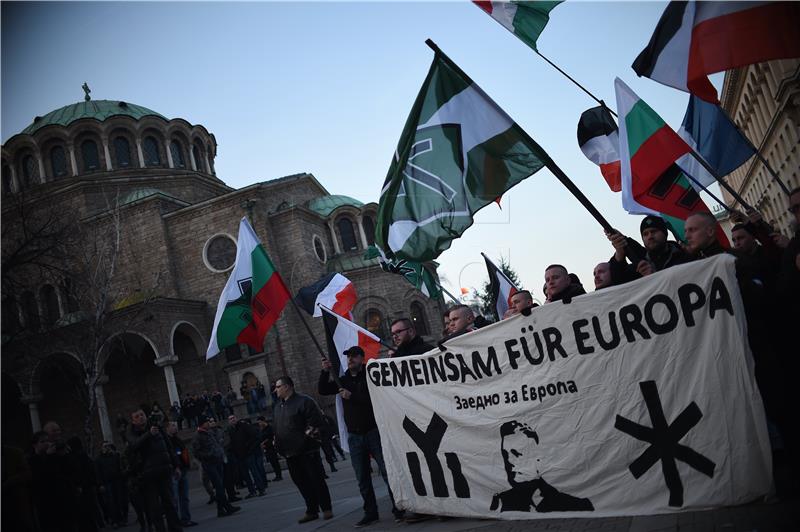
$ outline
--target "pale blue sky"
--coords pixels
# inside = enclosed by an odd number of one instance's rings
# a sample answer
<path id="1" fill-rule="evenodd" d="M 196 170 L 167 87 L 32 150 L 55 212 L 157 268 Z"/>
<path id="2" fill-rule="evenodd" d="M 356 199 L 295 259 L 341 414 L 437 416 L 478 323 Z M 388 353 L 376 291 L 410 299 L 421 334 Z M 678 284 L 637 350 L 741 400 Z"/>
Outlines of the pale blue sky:
<path id="1" fill-rule="evenodd" d="M 119 99 L 148 107 L 169 118 L 180 117 L 207 127 L 218 139 L 217 175 L 234 188 L 307 170 L 333 194 L 347 194 L 364 202 L 376 200 L 402 129 L 433 56 L 424 39 L 431 38 L 553 157 L 615 227 L 638 238 L 639 217 L 625 214 L 619 196 L 609 191 L 596 166 L 585 159 L 576 142 L 576 125 L 581 112 L 596 104 L 527 48 L 524 44 L 468 1 L 451 2 L 133 3 L 2 3 L 2 141 L 31 124 L 33 117 L 82 99 L 81 83 L 88 81 L 95 99 Z M 440 258 L 441 272 L 451 283 L 448 288 L 480 286 L 486 276 L 479 252 L 508 257 L 525 285 L 540 299 L 544 266 L 558 261 L 577 273 L 588 290 L 592 285 L 591 268 L 613 252 L 597 223 L 546 169 L 512 189 L 503 199 L 503 210 L 491 205 L 479 213 L 475 225 Z M 672 126 L 678 128 L 688 99 L 686 94 L 637 76 L 629 66 L 648 40 L 666 2 L 569 2 L 557 6 L 539 42 L 539 50 L 615 108 L 613 77 L 620 76 Z"/>

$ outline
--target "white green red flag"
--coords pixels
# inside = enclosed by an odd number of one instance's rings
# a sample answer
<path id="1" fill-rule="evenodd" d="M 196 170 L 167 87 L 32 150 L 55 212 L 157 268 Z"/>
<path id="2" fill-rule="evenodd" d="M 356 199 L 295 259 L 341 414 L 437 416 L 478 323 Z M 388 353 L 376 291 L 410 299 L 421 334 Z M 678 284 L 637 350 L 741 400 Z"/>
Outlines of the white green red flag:
<path id="1" fill-rule="evenodd" d="M 717 92 L 706 76 L 713 73 L 774 59 L 800 57 L 800 3 L 788 1 L 765 2 L 751 1 L 712 1 L 694 2 L 672 1 L 665 9 L 646 48 L 638 56 L 632 66 L 638 75 L 648 77 L 658 82 L 693 94 L 709 102 L 718 103 Z"/>
<path id="2" fill-rule="evenodd" d="M 498 321 L 502 320 L 505 314 L 511 306 L 511 298 L 519 291 L 515 285 L 505 274 L 502 269 L 498 267 L 483 253 L 481 253 L 486 263 L 490 283 L 489 287 L 491 297 L 494 302 L 494 308 L 496 315 Z"/>
<path id="3" fill-rule="evenodd" d="M 549 20 L 549 13 L 562 1 L 488 1 L 472 0 L 475 4 L 531 48 L 537 51 L 537 41 Z"/>
<path id="4" fill-rule="evenodd" d="M 429 72 L 409 116 L 381 192 L 375 235 L 375 242 L 385 260 L 402 259 L 419 262 L 433 260 L 445 250 L 471 226 L 476 212 L 494 201 L 506 191 L 547 164 L 553 164 L 548 156 L 516 123 L 449 59 L 437 50 Z"/>
<path id="5" fill-rule="evenodd" d="M 264 337 L 279 316 L 291 296 L 289 292 L 262 245 L 246 218 L 242 218 L 239 229 L 236 262 L 219 300 L 206 359 L 214 357 L 224 348 L 238 344 L 246 344 L 259 351 L 263 349 Z"/>
<path id="6" fill-rule="evenodd" d="M 690 214 L 701 211 L 710 212 L 677 162 L 692 151 L 690 146 L 678 136 L 648 104 L 642 100 L 620 79 L 616 77 L 615 84 L 619 125 L 619 138 L 623 208 L 630 213 L 661 215 L 673 228 L 679 231 L 678 237 L 682 239 L 683 222 Z M 717 236 L 722 246 L 729 246 L 728 238 L 717 223 Z"/>

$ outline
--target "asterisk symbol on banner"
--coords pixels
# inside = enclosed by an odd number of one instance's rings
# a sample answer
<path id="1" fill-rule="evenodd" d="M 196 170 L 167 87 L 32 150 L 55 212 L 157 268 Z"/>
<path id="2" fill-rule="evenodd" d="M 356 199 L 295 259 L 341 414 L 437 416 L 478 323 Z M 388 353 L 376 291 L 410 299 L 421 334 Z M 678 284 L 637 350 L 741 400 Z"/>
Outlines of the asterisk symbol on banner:
<path id="1" fill-rule="evenodd" d="M 615 428 L 639 440 L 650 443 L 649 447 L 628 466 L 635 479 L 639 478 L 660 460 L 665 481 L 670 493 L 669 506 L 682 507 L 684 490 L 675 459 L 680 460 L 708 477 L 713 478 L 715 463 L 692 449 L 678 443 L 702 418 L 702 413 L 696 403 L 692 402 L 676 417 L 672 424 L 667 423 L 655 381 L 643 381 L 640 386 L 653 426 L 647 427 L 617 415 L 615 424 Z"/>

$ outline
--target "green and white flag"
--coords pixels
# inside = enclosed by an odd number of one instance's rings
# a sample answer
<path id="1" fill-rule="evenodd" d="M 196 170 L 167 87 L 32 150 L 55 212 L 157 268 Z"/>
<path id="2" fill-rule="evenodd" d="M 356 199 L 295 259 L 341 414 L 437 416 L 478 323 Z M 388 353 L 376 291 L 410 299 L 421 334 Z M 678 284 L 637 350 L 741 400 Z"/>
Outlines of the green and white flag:
<path id="1" fill-rule="evenodd" d="M 442 290 L 438 283 L 435 275 L 427 268 L 422 263 L 400 259 L 391 261 L 386 259 L 380 255 L 380 250 L 374 246 L 369 246 L 364 256 L 367 260 L 379 257 L 381 268 L 386 272 L 402 275 L 405 279 L 428 298 L 435 299 L 442 297 Z M 433 262 L 434 267 L 438 267 L 437 263 Z"/>
<path id="2" fill-rule="evenodd" d="M 549 14 L 562 1 L 520 1 L 516 0 L 506 1 L 488 1 L 472 0 L 475 4 L 531 48 L 537 51 L 537 40 L 549 21 Z"/>
<path id="3" fill-rule="evenodd" d="M 381 192 L 375 237 L 376 244 L 386 260 L 404 259 L 419 262 L 435 259 L 471 226 L 476 212 L 497 199 L 506 191 L 550 162 L 548 155 L 494 102 L 438 49 L 429 72 L 409 116 Z"/>

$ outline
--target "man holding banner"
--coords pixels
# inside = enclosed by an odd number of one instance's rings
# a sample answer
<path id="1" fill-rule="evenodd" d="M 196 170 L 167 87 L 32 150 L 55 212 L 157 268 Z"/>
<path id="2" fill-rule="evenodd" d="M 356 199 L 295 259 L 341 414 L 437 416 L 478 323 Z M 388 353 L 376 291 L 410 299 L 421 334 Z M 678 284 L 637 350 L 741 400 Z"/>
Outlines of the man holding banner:
<path id="1" fill-rule="evenodd" d="M 355 524 L 356 528 L 367 526 L 379 520 L 377 503 L 371 478 L 370 455 L 377 463 L 382 477 L 389 487 L 383 455 L 380 436 L 377 426 L 366 379 L 366 373 L 363 368 L 365 356 L 364 350 L 356 345 L 347 349 L 344 353 L 347 358 L 348 370 L 339 379 L 339 383 L 334 382 L 331 376 L 332 363 L 327 359 L 322 360 L 322 371 L 318 385 L 319 395 L 334 395 L 338 393 L 342 398 L 345 421 L 348 433 L 348 442 L 352 463 L 364 503 L 364 517 Z M 391 489 L 389 488 L 390 499 L 393 503 L 393 512 L 396 518 L 402 518 L 402 512 L 395 507 Z"/>

